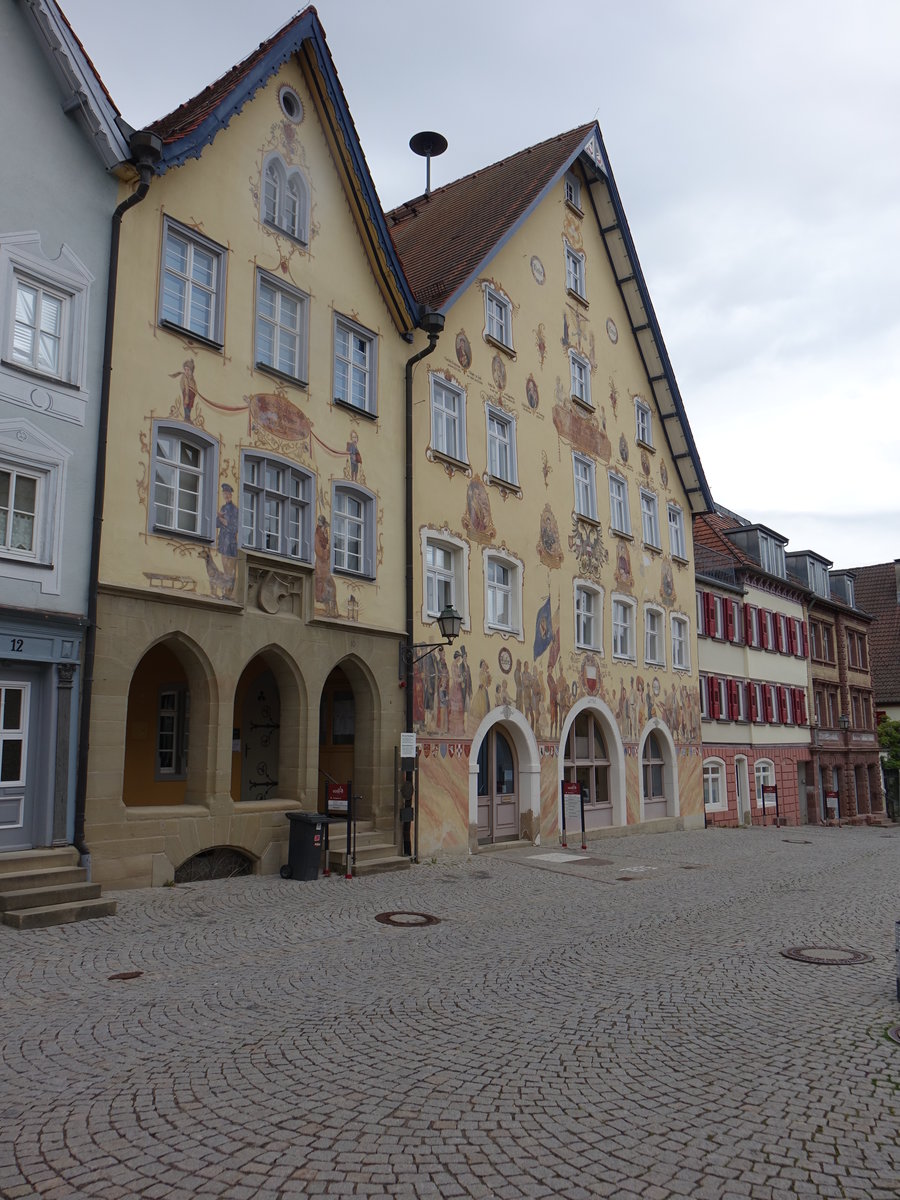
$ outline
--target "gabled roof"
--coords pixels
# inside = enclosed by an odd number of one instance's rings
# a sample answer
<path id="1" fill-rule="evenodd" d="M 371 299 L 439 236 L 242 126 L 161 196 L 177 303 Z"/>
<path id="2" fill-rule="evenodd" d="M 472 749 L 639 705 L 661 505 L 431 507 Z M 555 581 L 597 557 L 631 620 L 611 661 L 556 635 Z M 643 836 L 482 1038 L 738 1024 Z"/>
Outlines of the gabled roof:
<path id="1" fill-rule="evenodd" d="M 72 113 L 85 132 L 104 166 L 109 170 L 128 161 L 130 154 L 128 143 L 130 128 L 125 123 L 82 44 L 55 0 L 24 0 L 23 9 L 33 28 L 35 36 L 62 91 L 64 111 Z"/>
<path id="2" fill-rule="evenodd" d="M 394 209 L 388 217 L 392 235 L 418 302 L 444 312 L 486 269 L 488 264 L 575 162 L 580 160 L 588 179 L 590 201 L 656 402 L 674 461 L 694 513 L 712 509 L 713 502 L 633 243 L 598 125 L 594 121 L 531 147 Z"/>
<path id="3" fill-rule="evenodd" d="M 870 668 L 877 704 L 900 704 L 900 594 L 900 561 L 896 561 L 852 569 L 855 576 L 855 596 L 857 605 L 872 616 L 874 620 L 868 631 Z"/>
<path id="4" fill-rule="evenodd" d="M 758 577 L 759 581 L 769 581 L 794 592 L 799 596 L 810 596 L 810 590 L 799 580 L 773 575 L 766 571 L 757 560 L 747 553 L 727 535 L 732 531 L 767 527 L 755 525 L 727 510 L 694 515 L 693 530 L 695 569 L 697 575 L 714 578 L 718 575 L 723 561 L 729 562 L 739 578 L 745 579 L 750 575 Z"/>
<path id="5" fill-rule="evenodd" d="M 395 249 L 373 181 L 316 10 L 311 5 L 295 15 L 281 29 L 204 90 L 148 127 L 163 140 L 163 153 L 156 171 L 161 174 L 199 155 L 288 60 L 295 56 L 303 69 L 316 103 L 319 116 L 371 265 L 397 325 L 404 333 L 413 330 L 419 310 Z"/>

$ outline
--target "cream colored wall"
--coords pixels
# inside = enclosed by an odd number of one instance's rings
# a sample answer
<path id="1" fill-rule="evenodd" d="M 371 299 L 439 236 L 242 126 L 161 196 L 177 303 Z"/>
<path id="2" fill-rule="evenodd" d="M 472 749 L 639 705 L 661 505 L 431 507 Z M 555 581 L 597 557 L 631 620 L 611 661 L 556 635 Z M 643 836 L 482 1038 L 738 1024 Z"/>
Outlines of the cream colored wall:
<path id="1" fill-rule="evenodd" d="M 291 60 L 255 97 L 199 157 L 153 180 L 147 199 L 124 216 L 116 320 L 110 431 L 110 455 L 101 567 L 102 583 L 151 590 L 155 586 L 202 596 L 214 595 L 222 558 L 213 544 L 149 532 L 152 419 L 184 419 L 181 391 L 183 363 L 193 358 L 197 393 L 192 422 L 220 440 L 216 511 L 222 499 L 220 484 L 230 483 L 239 504 L 240 450 L 254 445 L 307 466 L 317 474 L 317 512 L 330 520 L 331 482 L 350 477 L 347 445 L 355 432 L 362 457 L 359 481 L 378 495 L 377 581 L 334 576 L 337 615 L 346 619 L 351 594 L 357 602 L 359 624 L 403 630 L 403 529 L 396 515 L 402 512 L 403 367 L 407 353 L 364 256 L 362 244 L 300 68 Z M 309 294 L 308 390 L 286 383 L 283 390 L 307 442 L 282 440 L 259 426 L 251 435 L 248 397 L 281 391 L 280 381 L 253 367 L 256 267 Z M 157 320 L 163 216 L 179 221 L 228 249 L 224 351 L 218 351 L 160 326 Z M 334 311 L 351 317 L 378 335 L 378 420 L 374 421 L 331 403 Z M 311 193 L 311 232 L 308 250 L 259 223 L 262 158 L 273 149 L 304 172 Z M 297 127 L 283 118 L 277 98 L 281 84 L 290 83 L 301 96 L 306 113 Z M 240 577 L 233 598 L 242 601 Z M 201 552 L 211 552 L 210 570 Z"/>
<path id="2" fill-rule="evenodd" d="M 418 640 L 435 640 L 436 626 L 423 622 L 422 532 L 444 533 L 469 542 L 467 592 L 470 627 L 462 636 L 476 692 L 482 658 L 490 672 L 490 702 L 515 701 L 515 662 L 532 662 L 537 613 L 549 593 L 555 629 L 558 606 L 562 668 L 569 695 L 588 696 L 588 666 L 593 658 L 599 696 L 618 717 L 624 742 L 635 745 L 650 713 L 664 719 L 679 711 L 686 727 L 675 741 L 699 761 L 699 709 L 690 509 L 666 444 L 664 432 L 593 214 L 580 218 L 566 205 L 562 181 L 491 261 L 482 280 L 474 282 L 450 308 L 436 352 L 415 367 L 415 608 Z M 487 470 L 486 405 L 490 402 L 515 417 L 520 494 L 486 483 L 492 532 L 479 533 L 467 508 L 467 488 Z M 504 549 L 523 563 L 523 636 L 485 633 L 484 545 Z M 442 800 L 432 800 L 434 842 L 448 846 L 447 813 L 465 809 L 459 790 L 467 785 L 468 754 L 481 717 L 470 711 L 462 728 L 440 731 L 427 719 L 420 726 L 420 743 L 458 739 L 467 759 L 455 772 L 447 759 L 423 758 L 421 769 L 432 772 Z M 430 376 L 435 373 L 466 389 L 468 473 L 430 454 Z M 574 579 L 580 578 L 603 588 L 603 654 L 575 651 Z M 573 448 L 589 451 L 597 461 L 598 526 L 574 525 Z M 486 341 L 482 282 L 491 282 L 513 303 L 514 359 Z M 637 662 L 620 664 L 612 660 L 611 602 L 614 592 L 637 599 Z M 627 479 L 633 541 L 620 541 L 611 534 L 606 466 L 610 465 Z M 643 603 L 658 604 L 665 616 L 666 667 L 646 667 L 643 656 Z M 572 405 L 566 341 L 591 361 L 592 415 Z M 587 308 L 566 293 L 564 236 L 586 255 Z M 662 552 L 653 552 L 641 545 L 640 486 L 657 493 Z M 675 611 L 687 617 L 691 631 L 691 670 L 672 671 L 669 615 Z M 560 760 L 542 758 L 543 819 L 543 836 L 554 834 Z M 670 500 L 682 506 L 688 562 L 674 561 L 670 555 L 666 507 Z M 652 408 L 655 452 L 643 452 L 636 442 L 634 395 L 640 395 Z M 543 756 L 559 737 L 549 729 L 546 652 L 537 659 L 545 695 L 535 735 Z M 680 770 L 682 814 L 702 813 L 698 771 Z M 557 523 L 559 544 L 541 560 L 541 529 L 546 505 Z M 629 820 L 633 820 L 639 764 L 629 757 Z M 579 563 L 575 551 L 578 536 L 593 536 L 596 547 Z M 472 348 L 470 367 L 456 355 L 461 334 Z M 498 660 L 503 650 L 510 652 L 514 670 L 505 675 Z M 631 569 L 619 569 L 618 552 L 624 545 Z M 607 331 L 608 319 L 617 327 L 615 343 Z M 573 446 L 572 413 L 580 431 Z"/>

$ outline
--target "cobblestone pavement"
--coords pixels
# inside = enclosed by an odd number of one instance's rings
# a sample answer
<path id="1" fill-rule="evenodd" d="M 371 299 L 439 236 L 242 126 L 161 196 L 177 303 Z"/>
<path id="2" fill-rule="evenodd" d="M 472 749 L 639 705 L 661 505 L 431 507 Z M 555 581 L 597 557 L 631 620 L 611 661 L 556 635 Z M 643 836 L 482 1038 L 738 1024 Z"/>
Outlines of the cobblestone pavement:
<path id="1" fill-rule="evenodd" d="M 115 1198 L 362 1196 L 419 1197 L 620 1197 L 778 1200 L 791 1195 L 895 1200 L 900 1194 L 900 1047 L 885 1035 L 900 1019 L 895 993 L 894 922 L 900 915 L 900 829 L 769 829 L 636 836 L 593 842 L 587 855 L 546 847 L 480 855 L 465 862 L 424 864 L 406 874 L 302 883 L 255 877 L 119 894 L 118 917 L 38 932 L 0 928 L 0 994 L 4 1048 L 0 1070 L 0 1197 Z M 789 946 L 846 946 L 873 956 L 863 965 L 808 965 L 780 955 Z M 399 929 L 374 921 L 377 913 L 400 910 L 432 913 L 440 924 Z"/>

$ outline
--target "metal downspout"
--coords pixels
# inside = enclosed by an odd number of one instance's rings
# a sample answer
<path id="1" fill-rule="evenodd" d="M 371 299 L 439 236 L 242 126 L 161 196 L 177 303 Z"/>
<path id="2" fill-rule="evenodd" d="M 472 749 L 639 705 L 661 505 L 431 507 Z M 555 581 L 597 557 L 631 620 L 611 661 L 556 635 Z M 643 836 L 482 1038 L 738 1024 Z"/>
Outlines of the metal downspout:
<path id="1" fill-rule="evenodd" d="M 91 554 L 88 587 L 88 607 L 83 658 L 73 841 L 90 879 L 90 851 L 84 840 L 91 709 L 96 640 L 100 547 L 106 476 L 112 350 L 121 223 L 125 212 L 143 200 L 148 192 L 154 165 L 161 155 L 162 142 L 155 134 L 137 131 L 130 139 L 129 145 L 140 174 L 138 186 L 132 195 L 117 206 L 112 218 L 98 433 L 95 490 L 92 523 Z"/>

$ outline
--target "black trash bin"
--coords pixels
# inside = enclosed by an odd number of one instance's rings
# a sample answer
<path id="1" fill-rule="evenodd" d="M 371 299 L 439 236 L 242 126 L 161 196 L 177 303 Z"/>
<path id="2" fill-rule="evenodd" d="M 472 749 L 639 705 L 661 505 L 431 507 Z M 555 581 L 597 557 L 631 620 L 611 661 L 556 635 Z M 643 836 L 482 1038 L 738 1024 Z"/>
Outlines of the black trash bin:
<path id="1" fill-rule="evenodd" d="M 308 881 L 318 878 L 322 852 L 327 840 L 327 826 L 335 820 L 318 812 L 293 812 L 285 813 L 290 823 L 289 834 L 288 863 L 281 868 L 281 878 Z"/>

